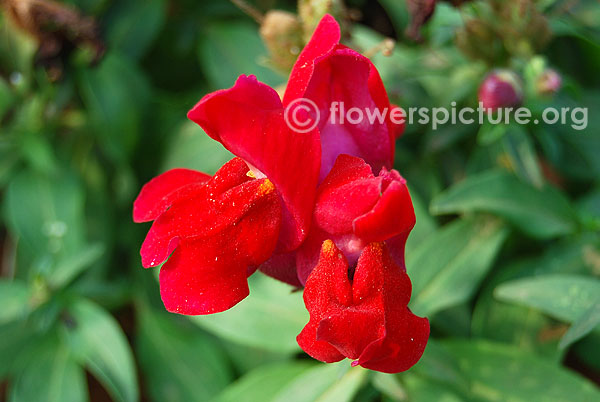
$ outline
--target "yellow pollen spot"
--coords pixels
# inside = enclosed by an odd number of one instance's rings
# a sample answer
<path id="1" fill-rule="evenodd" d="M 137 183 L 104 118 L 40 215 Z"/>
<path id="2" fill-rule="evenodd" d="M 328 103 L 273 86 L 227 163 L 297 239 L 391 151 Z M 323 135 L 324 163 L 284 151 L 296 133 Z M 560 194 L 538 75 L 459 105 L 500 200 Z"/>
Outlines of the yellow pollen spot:
<path id="1" fill-rule="evenodd" d="M 258 190 L 257 188 L 257 193 L 259 196 L 263 196 L 267 195 L 271 193 L 275 190 L 275 187 L 271 181 L 267 179 L 265 179 L 265 181 L 259 185 Z"/>
<path id="2" fill-rule="evenodd" d="M 329 239 L 327 241 L 326 239 L 322 245 L 322 252 L 331 256 L 336 252 L 336 247 L 333 241 Z"/>
<path id="3" fill-rule="evenodd" d="M 247 176 L 251 178 L 256 179 L 256 177 L 252 171 L 250 169 L 246 174 Z"/>
<path id="4" fill-rule="evenodd" d="M 379 242 L 375 242 L 370 245 L 374 253 L 376 253 L 379 255 L 381 255 L 383 251 L 383 243 Z"/>

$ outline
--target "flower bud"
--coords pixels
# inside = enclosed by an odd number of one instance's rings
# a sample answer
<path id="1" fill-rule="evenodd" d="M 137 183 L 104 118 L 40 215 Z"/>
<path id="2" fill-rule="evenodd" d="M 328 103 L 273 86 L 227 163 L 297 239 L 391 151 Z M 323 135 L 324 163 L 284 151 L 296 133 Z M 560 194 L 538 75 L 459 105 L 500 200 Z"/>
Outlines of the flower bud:
<path id="1" fill-rule="evenodd" d="M 502 48 L 501 40 L 495 32 L 492 26 L 487 22 L 481 19 L 472 19 L 465 22 L 464 26 L 457 30 L 455 38 L 456 45 L 463 54 L 474 60 L 483 60 L 490 63 L 496 58 L 497 50 Z"/>
<path id="2" fill-rule="evenodd" d="M 265 15 L 260 28 L 260 34 L 270 54 L 270 60 L 274 67 L 285 72 L 289 72 L 296 60 L 300 51 L 304 45 L 302 37 L 302 27 L 298 17 L 294 14 L 288 12 L 277 10 L 272 10 Z"/>
<path id="3" fill-rule="evenodd" d="M 562 79 L 560 75 L 555 70 L 551 69 L 547 69 L 541 74 L 537 80 L 536 85 L 536 90 L 539 95 L 547 96 L 552 95 L 558 92 L 562 85 Z"/>
<path id="4" fill-rule="evenodd" d="M 343 35 L 346 30 L 346 20 L 347 12 L 342 0 L 298 0 L 298 13 L 302 22 L 304 33 L 304 39 L 307 43 L 321 19 L 326 14 L 330 14 L 340 23 Z"/>
<path id="5" fill-rule="evenodd" d="M 496 110 L 500 108 L 513 107 L 518 106 L 522 100 L 522 85 L 518 76 L 510 70 L 496 70 L 488 75 L 484 80 L 479 89 L 479 100 L 485 109 Z"/>

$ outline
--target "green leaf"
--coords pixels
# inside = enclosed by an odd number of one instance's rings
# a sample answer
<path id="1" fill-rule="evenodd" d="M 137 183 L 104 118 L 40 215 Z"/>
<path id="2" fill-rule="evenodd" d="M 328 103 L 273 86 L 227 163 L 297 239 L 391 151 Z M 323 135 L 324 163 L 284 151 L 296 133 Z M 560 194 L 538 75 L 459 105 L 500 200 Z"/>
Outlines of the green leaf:
<path id="1" fill-rule="evenodd" d="M 482 146 L 486 146 L 491 144 L 497 141 L 503 137 L 506 133 L 508 129 L 508 126 L 504 124 L 493 124 L 486 120 L 480 128 L 477 134 L 477 140 L 478 144 Z"/>
<path id="2" fill-rule="evenodd" d="M 436 5 L 435 12 L 429 22 L 423 27 L 430 34 L 430 41 L 433 46 L 438 47 L 450 42 L 454 39 L 456 30 L 464 25 L 464 18 L 461 14 L 459 8 L 449 4 L 441 3 Z"/>
<path id="3" fill-rule="evenodd" d="M 454 389 L 463 391 L 468 389 L 468 383 L 463 374 L 458 363 L 452 354 L 444 347 L 442 343 L 433 339 L 429 339 L 427 346 L 422 357 L 416 365 L 411 369 L 411 373 L 417 374 L 439 383 L 447 384 L 451 384 Z M 400 378 L 404 378 L 401 374 Z"/>
<path id="4" fill-rule="evenodd" d="M 404 399 L 405 400 L 424 402 L 461 402 L 467 400 L 459 395 L 460 394 L 453 390 L 451 386 L 445 384 L 441 384 L 413 374 L 409 373 L 403 377 L 403 380 L 407 395 Z"/>
<path id="5" fill-rule="evenodd" d="M 600 280 L 592 277 L 580 275 L 553 274 L 520 279 L 504 283 L 496 288 L 494 294 L 498 299 L 538 309 L 561 321 L 573 322 L 582 317 L 587 310 L 600 301 Z"/>
<path id="6" fill-rule="evenodd" d="M 48 284 L 54 288 L 60 288 L 71 282 L 76 277 L 85 269 L 98 260 L 104 254 L 104 248 L 102 244 L 96 243 L 83 248 L 81 251 L 59 262 L 56 268 L 48 279 Z"/>
<path id="7" fill-rule="evenodd" d="M 292 381 L 273 398 L 273 402 L 349 402 L 363 385 L 365 381 L 368 371 L 360 367 L 349 368 L 349 363 L 345 361 L 337 364 L 320 365 L 303 373 Z"/>
<path id="8" fill-rule="evenodd" d="M 374 372 L 372 376 L 371 384 L 380 392 L 388 396 L 394 400 L 406 400 L 407 396 L 406 391 L 396 375 L 379 372 Z"/>
<path id="9" fill-rule="evenodd" d="M 123 1 L 115 2 L 113 6 L 104 20 L 107 27 L 107 40 L 111 49 L 117 50 L 126 56 L 137 59 L 143 56 L 159 32 L 163 25 L 167 15 L 166 8 L 166 2 L 163 0 L 129 0 Z"/>
<path id="10" fill-rule="evenodd" d="M 214 402 L 257 402 L 272 401 L 277 394 L 296 378 L 308 370 L 316 365 L 306 362 L 287 362 L 267 365 L 257 368 L 249 372 L 233 383 L 216 398 Z"/>
<path id="11" fill-rule="evenodd" d="M 226 357 L 220 349 L 218 344 L 199 329 L 186 321 L 187 327 L 176 321 L 180 318 L 165 313 L 159 314 L 152 312 L 145 307 L 140 309 L 138 314 L 139 326 L 136 339 L 140 366 L 144 374 L 148 390 L 155 401 L 189 402 L 196 401 L 205 401 L 213 397 L 224 388 L 231 380 L 232 376 L 228 367 Z"/>
<path id="12" fill-rule="evenodd" d="M 175 168 L 185 168 L 197 170 L 210 174 L 214 174 L 223 164 L 234 157 L 231 153 L 224 148 L 221 144 L 211 138 L 195 123 L 188 121 L 180 129 L 171 142 L 170 148 L 166 154 L 166 159 L 162 169 L 164 171 Z"/>
<path id="13" fill-rule="evenodd" d="M 556 190 L 548 186 L 539 190 L 504 171 L 490 171 L 469 177 L 438 196 L 433 200 L 430 208 L 433 214 L 458 213 L 464 213 L 476 211 L 490 212 L 504 218 L 531 236 L 538 238 L 548 238 L 573 233 L 578 227 L 577 217 L 566 198 Z"/>
<path id="14" fill-rule="evenodd" d="M 301 292 L 292 293 L 293 288 L 286 284 L 274 280 L 263 275 L 258 274 L 250 277 L 250 296 L 226 312 L 203 316 L 190 316 L 191 320 L 205 329 L 219 336 L 234 342 L 273 351 L 292 353 L 300 350 L 296 342 L 296 337 L 308 321 L 308 314 L 304 306 Z"/>
<path id="15" fill-rule="evenodd" d="M 266 60 L 266 49 L 258 33 L 258 27 L 254 24 L 243 21 L 231 21 L 227 23 L 213 23 L 206 27 L 205 34 L 201 36 L 199 51 L 200 62 L 211 83 L 217 88 L 227 88 L 232 87 L 240 74 L 252 74 L 257 76 L 258 80 L 274 87 L 282 83 L 284 79 L 268 67 L 261 65 L 261 59 Z"/>
<path id="16" fill-rule="evenodd" d="M 444 345 L 456 360 L 463 374 L 469 380 L 469 400 L 500 401 L 528 402 L 533 401 L 547 402 L 594 401 L 600 400 L 600 391 L 591 383 L 578 375 L 559 366 L 553 362 L 541 359 L 518 348 L 502 344 L 483 341 L 467 340 L 445 342 Z"/>
<path id="17" fill-rule="evenodd" d="M 559 345 L 562 349 L 566 347 L 585 336 L 597 327 L 600 323 L 600 300 L 598 300 L 576 320 L 562 338 Z"/>
<path id="18" fill-rule="evenodd" d="M 469 299 L 477 289 L 480 283 L 491 267 L 495 257 L 503 243 L 508 232 L 499 221 L 488 218 L 462 219 L 447 225 L 433 234 L 407 257 L 407 270 L 413 284 L 413 294 L 410 307 L 417 315 L 429 315 L 449 307 L 457 305 Z"/>
<path id="19" fill-rule="evenodd" d="M 432 217 L 423 201 L 416 191 L 411 190 L 411 195 L 416 219 L 416 223 L 407 240 L 406 247 L 406 253 L 409 254 L 414 250 L 433 233 L 434 233 L 438 226 L 436 220 Z"/>
<path id="20" fill-rule="evenodd" d="M 408 11 L 407 6 L 405 2 L 400 2 L 393 0 L 379 0 L 379 2 L 389 16 L 394 27 L 397 33 L 402 33 L 406 28 L 410 20 L 410 15 Z"/>
<path id="21" fill-rule="evenodd" d="M 10 388 L 9 401 L 14 402 L 80 402 L 88 400 L 86 379 L 84 372 L 68 349 L 63 345 L 49 345 L 36 353 L 36 357 L 27 364 L 16 377 Z"/>
<path id="22" fill-rule="evenodd" d="M 150 89 L 143 73 L 129 60 L 114 53 L 106 55 L 101 64 L 95 69 L 83 69 L 79 76 L 80 94 L 88 112 L 91 123 L 95 133 L 108 154 L 113 158 L 122 162 L 133 149 L 137 141 L 142 122 L 142 112 L 150 96 Z"/>
<path id="23" fill-rule="evenodd" d="M 537 188 L 542 188 L 544 184 L 544 179 L 538 161 L 534 145 L 530 137 L 522 126 L 511 125 L 503 139 L 503 144 L 512 166 L 518 176 L 523 180 L 530 183 Z"/>
<path id="24" fill-rule="evenodd" d="M 7 111 L 11 108 L 14 102 L 15 97 L 11 88 L 4 79 L 0 78 L 0 119 L 2 119 Z"/>
<path id="25" fill-rule="evenodd" d="M 48 178 L 32 172 L 25 171 L 13 178 L 8 187 L 5 199 L 5 209 L 7 222 L 10 229 L 20 240 L 20 246 L 25 248 L 28 255 L 39 258 L 49 256 L 57 260 L 63 257 L 71 255 L 79 251 L 84 241 L 83 220 L 83 209 L 84 205 L 83 192 L 78 182 L 68 175 L 63 175 L 59 178 Z"/>
<path id="26" fill-rule="evenodd" d="M 21 317 L 28 309 L 28 303 L 30 295 L 30 291 L 25 284 L 19 280 L 13 280 L 11 281 L 3 279 L 0 282 L 0 324 L 8 322 Z"/>
<path id="27" fill-rule="evenodd" d="M 124 333 L 115 319 L 107 312 L 97 305 L 89 301 L 82 299 L 73 303 L 68 311 L 70 319 L 73 323 L 72 327 L 66 328 L 69 344 L 76 356 L 86 365 L 88 369 L 106 388 L 115 400 L 125 402 L 138 401 L 138 391 L 136 379 L 136 372 L 132 353 Z"/>
<path id="28" fill-rule="evenodd" d="M 0 380 L 4 378 L 13 371 L 15 364 L 21 360 L 21 353 L 28 350 L 33 343 L 34 334 L 32 328 L 23 321 L 12 321 L 4 323 L 0 323 L 0 352 Z"/>

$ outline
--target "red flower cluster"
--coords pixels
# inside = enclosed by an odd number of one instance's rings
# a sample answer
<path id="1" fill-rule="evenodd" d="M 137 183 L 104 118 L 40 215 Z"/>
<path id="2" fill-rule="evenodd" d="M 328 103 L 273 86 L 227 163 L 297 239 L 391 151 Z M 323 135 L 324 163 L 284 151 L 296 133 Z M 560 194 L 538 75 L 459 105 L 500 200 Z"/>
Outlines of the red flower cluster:
<path id="1" fill-rule="evenodd" d="M 311 319 L 297 339 L 300 345 L 309 355 L 329 363 L 348 357 L 364 367 L 385 372 L 398 372 L 410 368 L 422 356 L 429 334 L 428 320 L 413 315 L 407 307 L 412 287 L 404 266 L 404 243 L 416 220 L 405 180 L 392 167 L 395 139 L 404 129 L 388 120 L 366 124 L 353 124 L 329 119 L 330 105 L 335 101 L 363 109 L 389 110 L 392 106 L 376 69 L 366 57 L 340 44 L 339 25 L 328 14 L 323 19 L 295 64 L 282 101 L 273 89 L 250 76 L 240 76 L 233 87 L 206 95 L 187 115 L 237 157 L 226 164 L 212 177 L 196 171 L 177 169 L 166 172 L 145 185 L 134 204 L 134 222 L 154 221 L 141 249 L 143 267 L 153 267 L 165 262 L 160 271 L 161 296 L 167 310 L 182 314 L 211 314 L 231 308 L 249 294 L 247 278 L 257 270 L 298 287 L 305 285 L 304 298 Z M 308 99 L 317 107 L 314 127 L 300 134 L 287 124 L 286 114 L 300 99 Z"/>

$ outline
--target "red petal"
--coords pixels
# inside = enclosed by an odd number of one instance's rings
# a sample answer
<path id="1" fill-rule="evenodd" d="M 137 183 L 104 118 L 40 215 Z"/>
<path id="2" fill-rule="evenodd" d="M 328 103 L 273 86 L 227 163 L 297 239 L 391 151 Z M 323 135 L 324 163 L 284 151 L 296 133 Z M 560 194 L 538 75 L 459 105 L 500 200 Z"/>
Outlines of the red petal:
<path id="1" fill-rule="evenodd" d="M 339 44 L 340 36 L 340 29 L 339 25 L 331 15 L 327 14 L 321 19 L 310 40 L 300 54 L 292 70 L 282 103 L 286 106 L 295 99 L 303 97 L 314 71 L 315 65 L 315 61 L 328 54 Z"/>
<path id="2" fill-rule="evenodd" d="M 384 241 L 405 232 L 410 232 L 415 225 L 416 219 L 412 202 L 405 180 L 398 175 L 401 180 L 391 181 L 377 202 L 370 211 L 359 217 L 354 220 L 353 225 L 355 235 L 366 242 L 375 242 Z"/>
<path id="3" fill-rule="evenodd" d="M 161 268 L 160 277 L 161 296 L 167 310 L 176 313 L 192 315 L 217 313 L 229 309 L 249 294 L 247 278 L 252 271 L 247 266 L 256 266 L 269 258 L 275 247 L 280 220 L 277 197 L 272 196 L 272 205 L 264 207 L 255 207 L 236 223 L 229 226 L 223 231 L 208 237 L 187 239 L 182 241 L 166 264 Z"/>
<path id="4" fill-rule="evenodd" d="M 361 157 L 377 170 L 384 166 L 391 167 L 394 153 L 394 141 L 398 132 L 404 127 L 390 123 L 391 108 L 384 86 L 376 69 L 369 59 L 351 49 L 339 44 L 340 36 L 339 26 L 333 17 L 326 14 L 318 25 L 310 41 L 300 55 L 293 68 L 284 97 L 283 105 L 287 106 L 299 98 L 307 98 L 315 102 L 320 112 L 321 154 L 322 159 L 320 177 L 323 178 L 331 168 L 337 156 L 343 153 Z M 332 103 L 337 101 L 344 104 L 347 110 L 353 107 L 373 111 L 377 109 L 386 114 L 384 120 L 371 122 L 366 119 L 357 125 L 346 122 L 339 122 L 339 118 L 333 117 L 338 123 L 331 123 L 330 114 Z"/>
<path id="5" fill-rule="evenodd" d="M 174 239 L 200 238 L 215 235 L 231 225 L 235 225 L 239 220 L 253 208 L 261 208 L 265 204 L 275 204 L 279 207 L 279 201 L 276 196 L 272 184 L 266 179 L 248 181 L 239 185 L 220 195 L 212 195 L 205 191 L 187 199 L 181 199 L 176 202 L 154 222 L 142 246 L 141 252 L 143 267 L 150 267 L 155 266 L 163 262 L 174 249 Z M 265 198 L 265 194 L 269 196 Z"/>
<path id="6" fill-rule="evenodd" d="M 405 121 L 400 122 L 398 121 L 395 122 L 390 119 L 389 123 L 388 123 L 390 128 L 390 132 L 396 139 L 402 136 L 404 132 L 406 124 Z M 396 116 L 400 115 L 400 112 L 404 113 L 400 107 L 394 104 L 390 104 L 392 112 L 391 116 Z M 403 118 L 406 119 L 406 116 Z"/>
<path id="7" fill-rule="evenodd" d="M 374 64 L 369 60 L 370 66 L 371 64 L 369 79 L 368 81 L 369 91 L 377 107 L 381 109 L 385 108 L 389 108 L 389 112 L 387 115 L 387 120 L 386 122 L 388 127 L 391 147 L 390 151 L 391 153 L 391 159 L 393 162 L 395 149 L 394 144 L 394 140 L 403 134 L 405 127 L 405 123 L 396 123 L 391 119 L 392 113 L 398 113 L 398 111 L 394 111 L 394 109 L 399 109 L 399 107 L 390 103 L 388 96 L 380 76 Z"/>
<path id="8" fill-rule="evenodd" d="M 429 334 L 429 325 L 427 319 L 414 316 L 407 307 L 412 287 L 404 269 L 394 263 L 386 247 L 381 243 L 372 243 L 366 247 L 360 257 L 351 284 L 347 272 L 348 266 L 340 251 L 329 241 L 325 241 L 319 262 L 307 280 L 304 296 L 306 306 L 310 314 L 310 321 L 298 338 L 299 345 L 309 354 L 318 359 L 335 357 L 333 350 L 350 359 L 358 359 L 358 363 L 364 367 L 385 372 L 399 372 L 408 369 L 418 361 L 424 350 Z"/>
<path id="9" fill-rule="evenodd" d="M 339 155 L 333 167 L 323 182 L 319 187 L 314 215 L 318 226 L 330 234 L 338 234 L 351 232 L 354 219 L 368 212 L 377 202 L 380 196 L 381 186 L 381 180 L 375 178 L 369 165 L 361 159 L 347 155 Z"/>
<path id="10" fill-rule="evenodd" d="M 186 197 L 197 191 L 205 183 L 210 180 L 211 176 L 197 171 L 186 169 L 172 169 L 154 178 L 143 187 L 134 203 L 133 216 L 134 223 L 144 222 L 153 220 L 159 217 L 176 199 Z"/>
<path id="11" fill-rule="evenodd" d="M 297 338 L 298 343 L 303 350 L 314 358 L 326 362 L 334 362 L 345 358 L 340 352 L 328 343 L 317 339 L 317 330 L 320 323 L 329 313 L 328 306 L 337 306 L 351 303 L 351 285 L 348 279 L 348 265 L 346 259 L 332 241 L 327 240 L 322 246 L 319 263 L 307 281 L 303 297 L 307 308 L 310 314 L 310 321 L 304 328 Z"/>
<path id="12" fill-rule="evenodd" d="M 274 250 L 278 236 L 281 217 L 280 201 L 271 182 L 266 179 L 251 179 L 247 174 L 249 169 L 241 159 L 237 158 L 225 164 L 201 190 L 189 198 L 179 199 L 155 221 L 144 242 L 141 252 L 143 265 L 147 267 L 158 265 L 174 253 L 161 270 L 160 278 L 162 298 L 168 311 L 186 314 L 207 314 L 225 310 L 236 304 L 248 294 L 246 279 L 255 267 L 267 260 Z"/>
<path id="13" fill-rule="evenodd" d="M 295 287 L 301 288 L 304 284 L 299 280 L 296 265 L 296 251 L 291 252 L 273 254 L 267 261 L 260 265 L 259 270 L 263 273 L 271 277 Z"/>
<path id="14" fill-rule="evenodd" d="M 320 161 L 319 135 L 317 130 L 302 134 L 293 132 L 286 124 L 282 105 L 276 92 L 266 85 L 258 82 L 254 76 L 240 76 L 234 87 L 207 95 L 189 112 L 188 117 L 204 128 L 208 135 L 220 142 L 233 153 L 239 156 L 259 170 L 274 183 L 284 202 L 284 207 L 280 243 L 282 252 L 296 248 L 305 237 L 310 223 L 317 183 Z"/>
<path id="15" fill-rule="evenodd" d="M 355 51 L 340 45 L 328 55 L 316 61 L 313 75 L 303 97 L 315 102 L 320 111 L 320 122 L 319 126 L 322 150 L 321 177 L 324 177 L 333 165 L 338 155 L 345 154 L 361 157 L 377 171 L 384 167 L 391 167 L 393 160 L 393 138 L 390 134 L 387 123 L 388 108 L 389 104 L 380 106 L 374 100 L 369 90 L 369 81 L 372 65 L 369 60 Z M 377 116 L 376 112 L 381 114 L 381 121 Z M 349 113 L 354 107 L 357 112 Z M 357 119 L 354 123 L 351 119 Z"/>
<path id="16" fill-rule="evenodd" d="M 430 331 L 429 323 L 427 319 L 416 316 L 407 308 L 398 308 L 397 311 L 390 312 L 386 318 L 387 326 L 387 331 L 386 335 L 369 345 L 360 356 L 358 364 L 366 368 L 387 373 L 395 373 L 406 371 L 419 361 L 425 349 Z"/>
<path id="17" fill-rule="evenodd" d="M 240 263 L 222 252 L 222 247 L 226 247 L 227 239 L 220 236 L 215 238 L 186 241 L 181 242 L 173 254 L 160 270 L 160 287 L 161 297 L 166 309 L 170 312 L 189 315 L 209 314 L 227 310 L 246 297 L 249 293 L 245 268 L 240 270 Z"/>

